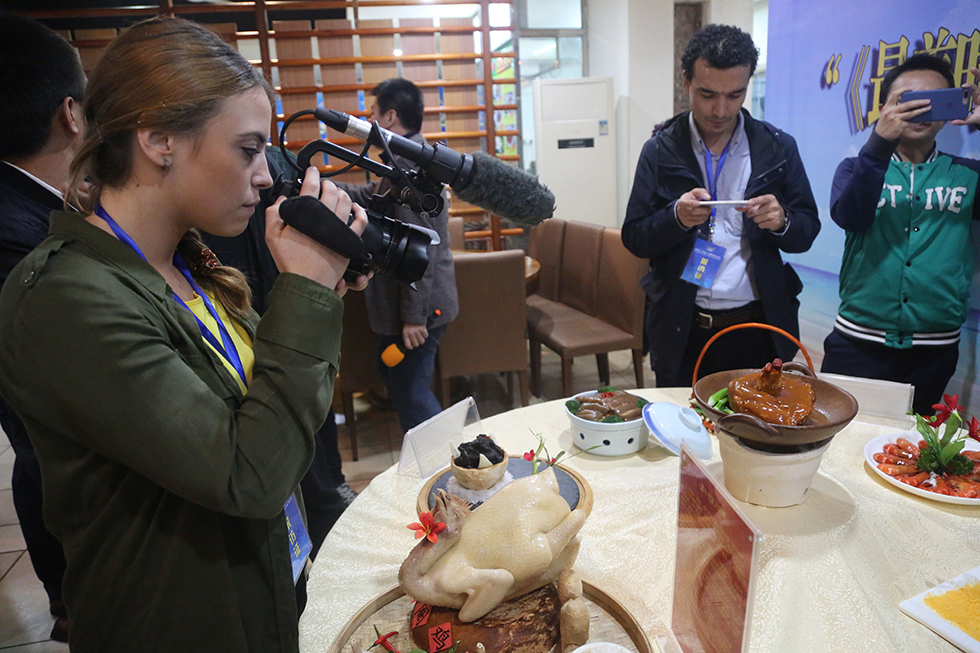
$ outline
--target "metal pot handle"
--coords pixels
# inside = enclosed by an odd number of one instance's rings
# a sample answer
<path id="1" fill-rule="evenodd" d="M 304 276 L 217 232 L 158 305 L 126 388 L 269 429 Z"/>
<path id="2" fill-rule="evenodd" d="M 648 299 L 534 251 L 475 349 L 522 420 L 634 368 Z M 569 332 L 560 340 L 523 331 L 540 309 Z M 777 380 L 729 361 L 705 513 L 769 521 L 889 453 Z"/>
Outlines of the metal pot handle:
<path id="1" fill-rule="evenodd" d="M 731 331 L 747 328 L 758 328 L 775 332 L 784 336 L 797 345 L 803 354 L 808 364 L 810 370 L 814 369 L 813 363 L 806 349 L 798 339 L 791 334 L 780 328 L 768 324 L 755 322 L 747 322 L 733 325 L 721 330 L 709 339 L 705 344 L 696 362 L 692 378 L 692 389 L 696 385 L 698 378 L 698 371 L 703 358 L 709 347 L 721 336 Z M 811 370 L 810 375 L 815 376 Z M 784 363 L 785 366 L 790 363 Z"/>
<path id="2" fill-rule="evenodd" d="M 808 366 L 796 361 L 790 361 L 782 363 L 782 371 L 785 372 L 789 371 L 813 378 L 817 378 L 815 372 Z"/>
<path id="3" fill-rule="evenodd" d="M 751 440 L 778 441 L 782 439 L 782 434 L 772 425 L 765 422 L 756 416 L 744 413 L 737 413 L 720 417 L 716 422 L 716 426 L 733 435 L 746 438 Z"/>

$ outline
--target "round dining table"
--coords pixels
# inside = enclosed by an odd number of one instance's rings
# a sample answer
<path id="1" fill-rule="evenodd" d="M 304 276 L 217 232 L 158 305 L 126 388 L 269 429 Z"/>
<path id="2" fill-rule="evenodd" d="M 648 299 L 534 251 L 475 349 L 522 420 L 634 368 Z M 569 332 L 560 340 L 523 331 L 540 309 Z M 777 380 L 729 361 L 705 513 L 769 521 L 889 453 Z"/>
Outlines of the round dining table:
<path id="1" fill-rule="evenodd" d="M 870 439 L 900 430 L 859 412 L 856 418 L 833 439 L 804 503 L 784 509 L 738 504 L 761 532 L 748 650 L 761 653 L 807 651 L 915 652 L 956 650 L 951 644 L 898 610 L 900 602 L 980 565 L 980 507 L 950 504 L 915 496 L 884 482 L 865 462 L 864 447 Z M 670 630 L 677 523 L 679 459 L 652 441 L 639 453 L 611 458 L 587 452 L 558 463 L 585 478 L 593 493 L 594 507 L 579 535 L 581 545 L 575 568 L 584 581 L 602 590 L 629 611 L 657 650 L 656 640 Z M 373 599 L 396 587 L 399 567 L 417 541 L 407 525 L 418 520 L 417 497 L 429 478 L 397 473 L 397 464 L 376 477 L 338 520 L 319 552 L 309 577 L 307 606 L 300 622 L 300 650 L 304 653 L 338 652 L 343 643 L 336 640 L 350 620 Z M 576 452 L 562 399 L 509 411 L 467 426 L 466 439 L 488 432 L 510 455 L 519 455 L 537 446 L 536 434 L 542 435 L 552 456 L 559 451 Z M 629 390 L 642 398 L 687 406 L 691 392 L 689 388 Z M 713 454 L 707 468 L 721 479 L 722 469 L 717 438 L 711 437 Z"/>

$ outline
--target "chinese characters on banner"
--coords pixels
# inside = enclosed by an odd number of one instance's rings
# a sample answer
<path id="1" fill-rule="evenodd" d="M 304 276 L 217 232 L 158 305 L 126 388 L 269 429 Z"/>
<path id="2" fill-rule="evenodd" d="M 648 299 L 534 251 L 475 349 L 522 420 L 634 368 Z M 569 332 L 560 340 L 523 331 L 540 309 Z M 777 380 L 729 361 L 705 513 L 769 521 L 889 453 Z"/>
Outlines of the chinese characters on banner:
<path id="1" fill-rule="evenodd" d="M 920 39 L 911 40 L 905 33 L 887 40 L 880 38 L 875 47 L 864 44 L 854 56 L 854 64 L 846 97 L 853 128 L 857 132 L 872 126 L 879 117 L 879 107 L 884 101 L 880 94 L 882 80 L 889 70 L 901 64 L 909 57 L 916 54 L 929 54 L 947 59 L 952 66 L 956 87 L 973 80 L 968 68 L 980 65 L 980 29 L 974 28 L 970 31 L 955 33 L 947 27 L 941 26 L 933 32 L 923 32 Z M 824 82 L 828 88 L 841 81 L 839 64 L 849 53 L 832 53 L 824 68 Z"/>

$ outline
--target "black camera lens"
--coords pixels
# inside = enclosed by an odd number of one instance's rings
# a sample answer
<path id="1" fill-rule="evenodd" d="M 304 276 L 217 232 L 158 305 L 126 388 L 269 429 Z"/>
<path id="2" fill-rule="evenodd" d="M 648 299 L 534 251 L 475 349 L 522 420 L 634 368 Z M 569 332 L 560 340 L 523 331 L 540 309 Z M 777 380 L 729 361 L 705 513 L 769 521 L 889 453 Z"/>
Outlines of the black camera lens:
<path id="1" fill-rule="evenodd" d="M 422 278 L 427 268 L 430 237 L 426 232 L 416 229 L 405 223 L 368 211 L 368 224 L 361 236 L 366 252 L 365 256 L 351 260 L 344 278 L 351 282 L 358 275 L 373 271 L 399 282 L 409 284 Z"/>

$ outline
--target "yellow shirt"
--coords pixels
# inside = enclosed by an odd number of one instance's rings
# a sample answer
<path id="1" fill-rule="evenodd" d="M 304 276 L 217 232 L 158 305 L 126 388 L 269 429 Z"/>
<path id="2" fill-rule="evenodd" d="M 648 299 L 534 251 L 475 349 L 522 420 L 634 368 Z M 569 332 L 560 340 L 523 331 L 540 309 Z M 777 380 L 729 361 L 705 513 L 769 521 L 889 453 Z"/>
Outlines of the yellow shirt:
<path id="1" fill-rule="evenodd" d="M 241 360 L 247 379 L 250 383 L 254 359 L 251 342 L 243 327 L 229 317 L 222 305 L 209 293 L 208 296 L 229 333 Z M 197 295 L 192 299 L 186 302 L 187 306 L 202 322 L 220 343 L 221 337 L 219 329 L 201 297 Z M 230 361 L 217 350 L 208 341 L 208 346 L 219 355 L 225 366 L 237 382 L 243 393 L 247 393 L 247 387 Z"/>

